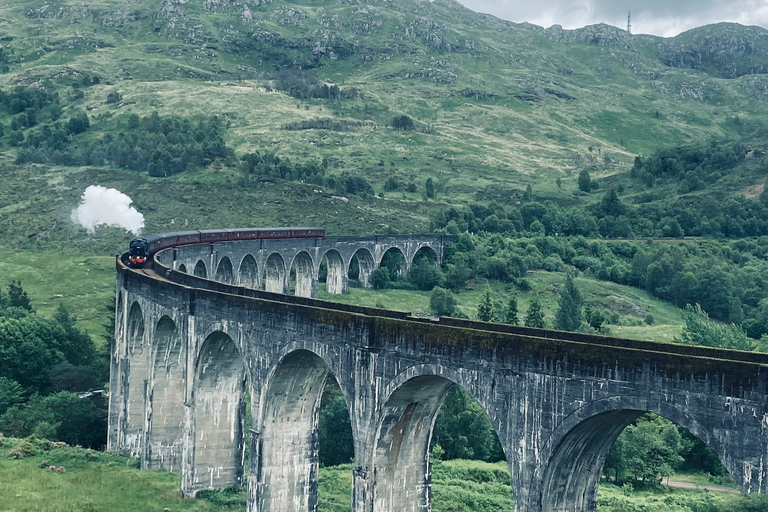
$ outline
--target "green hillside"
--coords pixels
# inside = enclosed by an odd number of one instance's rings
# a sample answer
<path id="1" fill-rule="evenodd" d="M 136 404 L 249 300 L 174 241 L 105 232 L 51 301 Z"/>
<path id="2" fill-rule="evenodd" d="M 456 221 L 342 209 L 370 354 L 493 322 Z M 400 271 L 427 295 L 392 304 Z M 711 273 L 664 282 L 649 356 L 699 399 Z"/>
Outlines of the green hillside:
<path id="1" fill-rule="evenodd" d="M 573 31 L 511 23 L 473 12 L 452 1 L 374 1 L 365 3 L 318 1 L 233 2 L 228 0 L 98 2 L 94 3 L 22 1 L 0 6 L 3 82 L 7 86 L 58 87 L 60 98 L 67 98 L 64 113 L 86 110 L 92 121 L 152 112 L 189 117 L 217 114 L 227 120 L 226 142 L 238 153 L 267 149 L 295 161 L 328 159 L 332 170 L 363 172 L 372 183 L 381 185 L 391 174 L 421 184 L 428 175 L 440 180 L 444 193 L 455 200 L 488 186 L 551 183 L 559 176 L 568 182 L 571 170 L 585 163 L 599 163 L 602 176 L 626 170 L 636 154 L 648 154 L 657 147 L 715 138 L 738 139 L 734 117 L 745 123 L 765 116 L 767 31 L 727 24 L 703 27 L 670 39 L 630 35 L 614 27 L 599 25 Z M 350 126 L 346 131 L 315 129 L 284 130 L 289 123 L 334 119 Z M 340 87 L 335 99 L 306 99 L 308 89 L 323 84 Z M 405 132 L 388 128 L 394 116 L 412 117 L 416 129 Z M 119 101 L 107 103 L 109 93 L 120 93 Z"/>
<path id="2" fill-rule="evenodd" d="M 88 345 L 57 308 L 61 304 L 98 345 L 86 362 L 60 356 L 58 380 L 38 374 L 42 396 L 34 395 L 0 370 L 0 423 L 33 413 L 41 416 L 14 435 L 58 435 L 74 391 L 93 389 L 74 377 L 104 380 L 110 312 L 114 289 L 114 258 L 134 235 L 114 226 L 88 231 L 70 217 L 90 184 L 116 188 L 129 196 L 145 218 L 144 233 L 234 226 L 319 225 L 335 236 L 436 231 L 460 235 L 443 266 L 428 279 L 396 279 L 397 262 L 388 262 L 382 290 L 351 288 L 348 296 L 329 296 L 320 283 L 320 298 L 429 314 L 435 284 L 456 301 L 454 316 L 477 317 L 487 295 L 495 320 L 505 320 L 514 302 L 520 324 L 533 303 L 542 306 L 545 327 L 554 327 L 567 273 L 572 274 L 588 311 L 580 330 L 641 339 L 677 341 L 685 322 L 694 320 L 726 347 L 768 348 L 768 130 L 768 30 L 725 23 L 697 28 L 673 38 L 633 35 L 604 24 L 570 30 L 512 23 L 471 11 L 451 0 L 76 0 L 17 0 L 0 6 L 0 323 L 64 330 L 79 344 Z M 87 451 L 49 450 L 43 441 L 36 456 L 11 461 L 9 450 L 18 440 L 0 443 L 0 509 L 34 510 L 42 496 L 67 496 L 55 510 L 221 510 L 214 500 L 184 501 L 177 497 L 178 482 L 168 474 L 137 473 L 124 458 Z M 479 462 L 448 461 L 434 465 L 434 510 L 498 510 L 510 504 L 505 467 Z M 684 491 L 641 490 L 604 485 L 599 510 L 758 510 L 762 503 Z M 348 510 L 350 469 L 344 465 L 321 469 L 321 510 Z M 32 311 L 14 306 L 8 285 L 18 278 L 29 295 Z M 704 313 L 680 312 L 688 304 L 698 303 L 718 322 L 708 322 Z M 39 468 L 43 461 L 68 466 L 65 474 Z M 242 492 L 232 491 L 232 498 L 242 510 Z M 104 416 L 97 401 L 91 414 Z"/>

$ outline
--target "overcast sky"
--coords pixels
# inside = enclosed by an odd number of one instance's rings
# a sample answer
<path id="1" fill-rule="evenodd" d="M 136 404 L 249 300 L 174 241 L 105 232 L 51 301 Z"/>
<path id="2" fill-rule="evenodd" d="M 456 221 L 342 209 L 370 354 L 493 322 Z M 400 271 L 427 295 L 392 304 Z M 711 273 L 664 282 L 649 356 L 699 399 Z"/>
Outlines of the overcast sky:
<path id="1" fill-rule="evenodd" d="M 746 25 L 757 25 L 768 28 L 768 0 L 578 0 L 457 0 L 474 11 L 492 14 L 500 18 L 516 22 L 526 21 L 546 28 L 556 23 L 567 29 L 577 28 L 596 23 L 605 23 L 623 28 L 627 26 L 627 12 L 631 11 L 632 32 L 636 34 L 651 34 L 670 37 L 695 27 L 723 21 L 736 22 Z"/>

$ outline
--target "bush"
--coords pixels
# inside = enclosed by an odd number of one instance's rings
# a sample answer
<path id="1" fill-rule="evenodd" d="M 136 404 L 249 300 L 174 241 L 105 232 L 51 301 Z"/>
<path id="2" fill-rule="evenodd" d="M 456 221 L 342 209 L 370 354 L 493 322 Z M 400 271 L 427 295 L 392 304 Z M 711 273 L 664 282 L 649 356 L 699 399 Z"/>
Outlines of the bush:
<path id="1" fill-rule="evenodd" d="M 389 271 L 387 267 L 380 267 L 373 271 L 371 275 L 370 282 L 372 287 L 376 290 L 386 289 L 390 283 L 390 275 Z"/>
<path id="2" fill-rule="evenodd" d="M 26 457 L 35 456 L 37 452 L 34 445 L 28 441 L 25 440 L 21 441 L 8 452 L 10 456 L 15 459 L 21 459 Z"/>
<path id="3" fill-rule="evenodd" d="M 452 293 L 448 290 L 435 286 L 430 297 L 430 309 L 440 316 L 451 316 L 454 312 L 456 308 L 456 302 Z"/>

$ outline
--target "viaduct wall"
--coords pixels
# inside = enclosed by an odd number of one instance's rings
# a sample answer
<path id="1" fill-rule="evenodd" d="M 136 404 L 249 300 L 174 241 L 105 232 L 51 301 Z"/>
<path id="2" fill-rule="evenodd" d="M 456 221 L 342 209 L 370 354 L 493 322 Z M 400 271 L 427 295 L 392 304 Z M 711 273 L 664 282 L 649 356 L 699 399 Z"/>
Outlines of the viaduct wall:
<path id="1" fill-rule="evenodd" d="M 733 477 L 746 492 L 765 492 L 768 484 L 768 355 L 520 328 L 451 319 L 428 321 L 397 312 L 343 305 L 216 282 L 173 269 L 196 259 L 181 249 L 158 256 L 151 269 L 130 270 L 118 262 L 116 340 L 113 346 L 108 448 L 131 451 L 146 469 L 167 469 L 181 474 L 181 492 L 192 497 L 198 490 L 240 484 L 248 486 L 248 511 L 316 511 L 318 459 L 317 421 L 323 382 L 330 371 L 337 378 L 350 414 L 355 450 L 352 497 L 353 512 L 428 511 L 430 495 L 429 441 L 436 414 L 449 388 L 462 386 L 488 414 L 507 456 L 517 512 L 594 511 L 601 468 L 611 445 L 622 429 L 646 411 L 653 411 L 689 429 L 717 453 Z M 216 258 L 242 262 L 253 249 L 216 247 Z M 248 478 L 244 483 L 244 433 L 250 433 Z M 189 254 L 212 254 L 210 245 L 195 248 Z M 358 251 L 353 247 L 337 250 L 342 259 Z M 246 414 L 245 396 L 250 396 L 250 415 Z"/>

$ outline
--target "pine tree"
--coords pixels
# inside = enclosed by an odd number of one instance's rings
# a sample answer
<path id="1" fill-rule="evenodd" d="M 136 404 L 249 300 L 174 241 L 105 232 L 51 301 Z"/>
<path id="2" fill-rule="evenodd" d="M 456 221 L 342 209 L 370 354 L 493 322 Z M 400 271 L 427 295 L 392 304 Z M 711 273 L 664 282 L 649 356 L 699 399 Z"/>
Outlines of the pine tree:
<path id="1" fill-rule="evenodd" d="M 568 273 L 566 276 L 565 286 L 558 301 L 559 307 L 555 319 L 555 328 L 566 331 L 577 331 L 581 325 L 582 319 L 582 314 L 583 300 L 579 291 L 574 282 L 572 274 Z"/>
<path id="2" fill-rule="evenodd" d="M 479 304 L 477 310 L 478 319 L 482 321 L 488 322 L 492 322 L 496 321 L 495 309 L 493 304 L 492 297 L 492 293 L 490 287 L 486 287 L 483 298 Z"/>
<path id="3" fill-rule="evenodd" d="M 524 320 L 524 325 L 527 327 L 544 328 L 544 316 L 541 305 L 538 299 L 534 298 L 529 305 L 528 311 Z"/>
<path id="4" fill-rule="evenodd" d="M 8 291 L 9 305 L 12 307 L 16 307 L 24 309 L 31 312 L 33 311 L 29 298 L 25 290 L 22 288 L 20 280 L 15 280 L 10 283 L 8 287 Z"/>
<path id="5" fill-rule="evenodd" d="M 505 323 L 512 325 L 516 325 L 519 323 L 518 312 L 518 307 L 517 298 L 513 295 L 509 300 L 506 312 Z"/>

